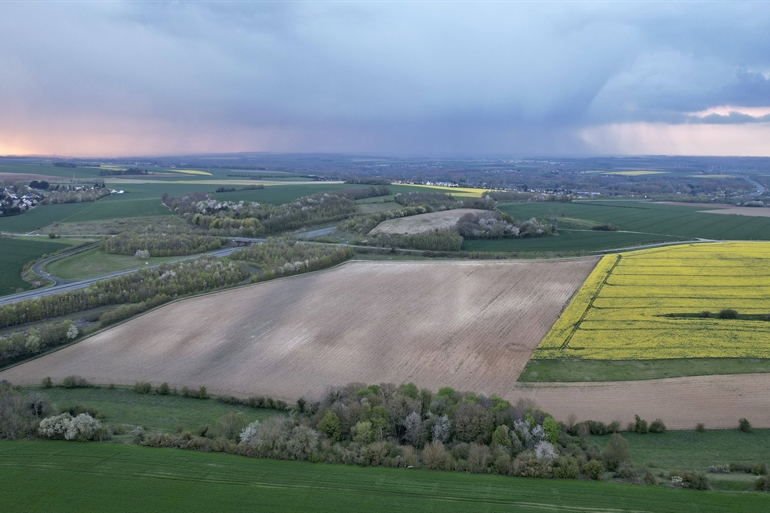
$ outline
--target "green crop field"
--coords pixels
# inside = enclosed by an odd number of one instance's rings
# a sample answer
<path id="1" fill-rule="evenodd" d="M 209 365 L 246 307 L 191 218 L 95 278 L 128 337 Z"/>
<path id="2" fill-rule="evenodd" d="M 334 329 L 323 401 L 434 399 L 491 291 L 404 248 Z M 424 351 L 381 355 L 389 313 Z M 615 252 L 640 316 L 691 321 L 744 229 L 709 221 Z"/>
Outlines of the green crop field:
<path id="1" fill-rule="evenodd" d="M 99 247 L 75 255 L 52 262 L 46 266 L 46 271 L 55 276 L 67 280 L 73 280 L 101 276 L 113 272 L 153 265 L 181 257 L 149 257 L 140 259 L 134 256 L 126 255 L 110 254 L 103 252 Z"/>
<path id="2" fill-rule="evenodd" d="M 263 189 L 245 190 L 238 190 L 230 192 L 216 193 L 215 196 L 219 201 L 249 201 L 277 205 L 284 204 L 301 197 L 322 192 L 355 187 L 363 187 L 360 185 L 321 183 L 316 184 L 278 185 L 273 185 L 267 186 Z M 244 186 L 231 186 L 240 189 Z"/>
<path id="3" fill-rule="evenodd" d="M 589 482 L 545 480 L 400 469 L 365 468 L 255 459 L 216 453 L 202 453 L 124 445 L 50 442 L 9 442 L 0 444 L 0 495 L 3 499 L 3 511 L 11 513 L 33 511 L 189 512 L 236 511 L 327 512 L 349 511 L 386 512 L 460 511 L 489 512 L 495 511 L 540 512 L 546 511 L 639 512 L 765 512 L 769 501 L 765 495 L 686 491 L 663 488 Z"/>
<path id="4" fill-rule="evenodd" d="M 608 223 L 612 224 L 622 231 L 630 231 L 653 235 L 664 235 L 688 238 L 697 238 L 739 240 L 770 240 L 770 218 L 701 213 L 711 207 L 662 204 L 638 201 L 604 201 L 586 202 L 580 201 L 568 203 L 549 203 L 504 204 L 500 206 L 500 210 L 516 218 L 525 219 L 533 217 L 544 218 L 551 215 L 590 221 L 600 224 Z"/>
<path id="5" fill-rule="evenodd" d="M 672 236 L 658 235 L 651 236 L 642 234 L 599 231 L 577 231 L 560 229 L 558 235 L 519 239 L 464 240 L 462 251 L 521 252 L 553 252 L 576 253 L 597 251 L 623 247 L 630 247 L 649 243 L 678 241 L 684 238 Z"/>
<path id="6" fill-rule="evenodd" d="M 53 253 L 67 247 L 68 243 L 57 240 L 53 241 L 49 239 L 37 240 L 22 239 L 0 238 L 0 296 L 15 293 L 18 289 L 27 290 L 31 286 L 20 278 L 24 265 L 30 261 L 35 260 L 45 254 Z"/>
<path id="7" fill-rule="evenodd" d="M 668 471 L 679 469 L 693 470 L 706 474 L 713 489 L 718 490 L 734 490 L 751 491 L 757 476 L 741 472 L 734 472 L 727 474 L 715 474 L 707 473 L 709 466 L 714 465 L 727 466 L 731 463 L 738 463 L 751 466 L 770 463 L 770 430 L 764 429 L 746 433 L 734 428 L 733 430 L 680 431 L 669 431 L 663 434 L 641 434 L 623 432 L 622 436 L 628 441 L 630 458 L 634 463 L 665 480 Z M 591 436 L 591 441 L 604 449 L 611 435 Z"/>
<path id="8" fill-rule="evenodd" d="M 78 178 L 77 179 L 98 177 L 99 171 L 94 168 L 69 168 L 53 166 L 51 163 L 17 164 L 0 164 L 0 173 L 29 174 L 33 174 L 46 175 L 51 177 L 50 182 L 54 182 L 65 183 L 67 179 Z M 30 182 L 25 179 L 19 181 Z"/>
<path id="9" fill-rule="evenodd" d="M 701 238 L 723 240 L 770 240 L 770 218 L 701 213 L 711 207 L 659 204 L 640 201 L 579 201 L 568 203 L 515 203 L 501 204 L 498 209 L 517 219 L 528 219 L 534 217 L 539 219 L 556 218 L 559 223 L 559 235 L 555 237 L 545 237 L 528 239 L 481 240 L 465 241 L 462 249 L 467 251 L 556 252 L 587 252 L 663 242 Z M 602 224 L 613 224 L 619 231 L 592 231 L 590 227 Z"/>
<path id="10" fill-rule="evenodd" d="M 82 405 L 94 408 L 105 417 L 104 421 L 109 424 L 122 424 L 134 426 L 145 426 L 151 431 L 172 432 L 182 425 L 185 429 L 196 430 L 203 425 L 215 426 L 218 419 L 227 413 L 236 412 L 243 413 L 248 422 L 265 419 L 280 412 L 272 409 L 257 409 L 244 406 L 223 404 L 212 399 L 201 400 L 174 395 L 136 394 L 133 389 L 121 387 L 110 388 L 106 387 L 77 389 L 26 387 L 25 392 L 39 392 L 48 396 L 57 407 L 64 408 L 75 405 Z"/>

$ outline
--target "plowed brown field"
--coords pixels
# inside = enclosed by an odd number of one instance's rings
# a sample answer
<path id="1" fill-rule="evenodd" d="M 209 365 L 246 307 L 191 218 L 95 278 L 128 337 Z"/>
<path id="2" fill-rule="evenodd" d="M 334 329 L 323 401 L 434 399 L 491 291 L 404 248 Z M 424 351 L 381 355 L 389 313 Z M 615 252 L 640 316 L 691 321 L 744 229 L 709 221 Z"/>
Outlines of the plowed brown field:
<path id="1" fill-rule="evenodd" d="M 354 262 L 326 271 L 288 278 L 174 303 L 103 332 L 74 345 L 0 373 L 0 378 L 19 384 L 39 383 L 47 375 L 58 381 L 68 375 L 77 374 L 97 383 L 133 384 L 145 380 L 157 385 L 166 380 L 174 387 L 206 385 L 210 391 L 244 396 L 256 394 L 288 399 L 323 392 L 327 386 L 356 382 L 410 382 L 435 390 L 443 386 L 515 397 L 515 382 L 531 354 L 556 319 L 565 304 L 585 279 L 598 259 L 592 258 L 561 261 L 477 262 Z"/>
<path id="2" fill-rule="evenodd" d="M 623 428 L 638 414 L 649 421 L 660 417 L 669 429 L 694 429 L 697 423 L 704 423 L 707 429 L 737 428 L 739 419 L 746 416 L 755 427 L 770 428 L 770 374 L 729 375 L 686 377 L 643 381 L 590 383 L 554 383 L 520 384 L 514 396 L 530 398 L 535 401 L 540 408 L 554 415 L 557 419 L 566 421 L 572 413 L 580 420 L 597 420 L 605 422 L 620 421 Z"/>

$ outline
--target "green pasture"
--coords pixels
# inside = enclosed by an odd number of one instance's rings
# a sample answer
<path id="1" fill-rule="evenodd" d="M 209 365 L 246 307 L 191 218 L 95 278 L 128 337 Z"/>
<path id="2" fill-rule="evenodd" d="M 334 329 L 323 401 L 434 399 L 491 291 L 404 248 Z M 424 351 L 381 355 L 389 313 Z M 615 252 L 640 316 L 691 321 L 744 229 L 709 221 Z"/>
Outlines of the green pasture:
<path id="1" fill-rule="evenodd" d="M 149 266 L 180 258 L 175 256 L 167 257 L 158 257 L 138 258 L 130 255 L 108 254 L 97 248 L 96 248 L 52 262 L 46 266 L 46 271 L 55 276 L 67 280 L 77 280 L 100 276 L 113 272 Z"/>
<path id="2" fill-rule="evenodd" d="M 11 238 L 0 238 L 0 295 L 6 295 L 14 293 L 19 289 L 27 290 L 31 286 L 21 279 L 21 275 L 25 264 L 40 257 L 45 254 L 53 253 L 67 247 L 69 243 L 58 240 L 44 239 L 40 240 Z"/>
<path id="3" fill-rule="evenodd" d="M 4 163 L 0 165 L 0 173 L 29 174 L 36 174 L 50 176 L 49 182 L 65 183 L 69 179 L 75 178 L 78 179 L 99 178 L 99 171 L 94 168 L 67 168 L 54 166 L 52 163 Z M 20 180 L 28 183 L 30 180 Z"/>
<path id="4" fill-rule="evenodd" d="M 519 382 L 572 382 L 595 381 L 625 381 L 708 375 L 733 374 L 766 373 L 770 372 L 770 360 L 765 359 L 715 358 L 694 358 L 690 359 L 642 360 L 609 361 L 599 360 L 562 360 L 558 359 L 540 360 L 534 359 L 529 361 L 526 367 L 519 377 Z"/>
<path id="5" fill-rule="evenodd" d="M 699 211 L 709 210 L 711 207 L 660 204 L 638 201 L 579 201 L 568 203 L 516 203 L 500 205 L 499 209 L 517 219 L 560 217 L 592 221 L 598 224 L 610 223 L 622 231 L 629 231 L 647 234 L 651 237 L 663 235 L 675 237 L 735 240 L 770 240 L 770 218 L 717 214 L 706 214 Z"/>
<path id="6" fill-rule="evenodd" d="M 3 499 L 3 510 L 11 513 L 31 511 L 192 512 L 229 511 L 336 512 L 340 511 L 481 512 L 513 511 L 520 512 L 569 511 L 621 512 L 628 511 L 663 512 L 765 512 L 769 501 L 765 495 L 686 491 L 648 486 L 636 486 L 591 482 L 544 480 L 403 469 L 365 468 L 246 458 L 232 455 L 140 447 L 131 445 L 41 441 L 35 442 L 7 442 L 0 445 L 0 495 Z"/>
<path id="7" fill-rule="evenodd" d="M 95 409 L 105 417 L 104 422 L 111 424 L 124 424 L 134 426 L 145 426 L 149 431 L 166 432 L 175 432 L 180 426 L 194 431 L 201 426 L 208 425 L 213 428 L 219 418 L 228 413 L 235 412 L 243 413 L 248 422 L 265 419 L 279 412 L 275 409 L 257 409 L 244 406 L 222 404 L 213 399 L 202 400 L 175 395 L 137 394 L 132 388 L 118 387 L 111 388 L 107 387 L 68 389 L 56 387 L 48 389 L 43 389 L 36 387 L 28 387 L 23 390 L 28 393 L 33 391 L 45 394 L 59 409 L 80 404 Z"/>
<path id="8" fill-rule="evenodd" d="M 761 429 L 746 433 L 737 429 L 737 418 L 736 429 L 725 430 L 685 431 L 671 431 L 661 434 L 639 434 L 627 432 L 620 433 L 628 442 L 630 459 L 637 465 L 658 476 L 662 481 L 666 480 L 668 472 L 681 469 L 698 471 L 706 475 L 713 489 L 718 490 L 734 490 L 751 491 L 757 476 L 743 472 L 719 473 L 708 473 L 709 465 L 729 466 L 730 462 L 754 466 L 761 463 L 770 464 L 770 429 Z M 591 436 L 591 441 L 604 449 L 611 435 Z"/>

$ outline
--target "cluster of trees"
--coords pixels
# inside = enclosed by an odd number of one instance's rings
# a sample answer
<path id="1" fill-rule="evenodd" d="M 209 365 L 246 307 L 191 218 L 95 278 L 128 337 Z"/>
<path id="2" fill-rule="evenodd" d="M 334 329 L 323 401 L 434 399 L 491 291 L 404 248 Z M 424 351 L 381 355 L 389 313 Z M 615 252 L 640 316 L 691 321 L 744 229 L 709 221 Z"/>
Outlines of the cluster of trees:
<path id="1" fill-rule="evenodd" d="M 134 255 L 138 252 L 148 251 L 148 256 L 167 256 L 186 255 L 216 250 L 222 247 L 223 243 L 221 238 L 212 236 L 188 233 L 173 234 L 159 233 L 136 233 L 124 232 L 115 236 L 106 238 L 101 241 L 101 247 L 104 252 L 113 254 Z"/>
<path id="2" fill-rule="evenodd" d="M 46 190 L 50 187 L 50 183 L 44 180 L 38 181 L 36 180 L 32 180 L 29 185 L 30 188 L 32 188 L 40 190 Z"/>
<path id="3" fill-rule="evenodd" d="M 44 204 L 57 204 L 70 203 L 89 202 L 96 201 L 111 194 L 110 190 L 102 185 L 95 185 L 93 186 L 60 186 L 53 192 L 47 196 L 41 203 Z"/>
<path id="4" fill-rule="evenodd" d="M 554 225 L 543 223 L 534 218 L 524 221 L 515 220 L 509 216 L 498 211 L 491 211 L 478 214 L 472 213 L 465 214 L 457 221 L 456 228 L 459 234 L 466 238 L 503 238 L 534 237 L 553 234 L 557 231 Z"/>
<path id="5" fill-rule="evenodd" d="M 178 296 L 203 292 L 239 283 L 247 279 L 251 273 L 245 265 L 213 257 L 202 257 L 173 263 L 167 263 L 155 268 L 143 269 L 136 272 L 98 281 L 86 288 L 38 298 L 17 302 L 0 307 L 0 328 L 18 325 L 61 316 L 102 306 L 129 303 L 136 304 L 156 300 L 164 302 Z"/>
<path id="6" fill-rule="evenodd" d="M 362 242 L 368 244 L 382 247 L 401 248 L 408 248 L 426 251 L 438 251 L 455 252 L 460 251 L 464 239 L 457 231 L 449 229 L 442 229 L 413 234 L 397 234 L 379 233 L 369 237 Z"/>
<path id="7" fill-rule="evenodd" d="M 132 175 L 148 175 L 148 169 L 142 169 L 137 167 L 133 167 L 124 170 L 116 169 L 101 169 L 99 174 L 102 176 L 109 176 Z"/>
<path id="8" fill-rule="evenodd" d="M 572 198 L 571 195 L 562 193 L 554 193 L 550 194 L 546 193 L 540 193 L 516 191 L 492 191 L 485 194 L 483 198 L 488 198 L 500 202 L 522 201 L 535 202 L 570 202 Z"/>
<path id="9" fill-rule="evenodd" d="M 329 245 L 306 243 L 277 238 L 269 238 L 266 242 L 259 244 L 254 244 L 232 253 L 230 259 L 244 261 L 260 270 L 260 275 L 257 279 L 261 281 L 285 275 L 289 275 L 318 270 L 336 265 L 353 256 L 354 252 L 352 248 L 344 246 Z"/>
<path id="10" fill-rule="evenodd" d="M 37 327 L 14 332 L 6 336 L 0 337 L 0 367 L 20 361 L 50 349 L 73 341 L 81 334 L 78 328 L 71 320 L 58 323 L 47 323 Z"/>
<path id="11" fill-rule="evenodd" d="M 388 185 L 391 183 L 390 180 L 384 178 L 368 177 L 353 177 L 346 179 L 345 183 L 348 184 L 376 185 Z"/>
<path id="12" fill-rule="evenodd" d="M 411 467 L 425 466 L 432 469 L 533 477 L 573 479 L 582 476 L 600 480 L 608 469 L 632 480 L 637 472 L 630 464 L 627 441 L 618 434 L 614 434 L 604 451 L 590 443 L 590 436 L 570 436 L 567 427 L 532 405 L 523 402 L 513 405 L 498 397 L 458 392 L 450 388 L 442 388 L 436 394 L 409 383 L 398 387 L 392 384 L 371 385 L 357 384 L 331 388 L 320 401 L 297 400 L 296 415 L 289 417 L 277 416 L 229 430 L 227 439 L 211 440 L 189 432 L 177 435 L 157 435 L 142 440 L 143 445 L 181 448 L 208 451 L 215 450 L 248 456 L 368 466 Z"/>
<path id="13" fill-rule="evenodd" d="M 164 194 L 162 200 L 173 211 L 181 215 L 191 224 L 202 227 L 220 235 L 239 235 L 249 237 L 269 235 L 316 224 L 338 221 L 356 212 L 355 199 L 390 194 L 386 187 L 368 187 L 326 192 L 300 198 L 290 203 L 277 206 L 252 202 L 239 202 L 219 201 L 206 193 L 195 193 L 176 198 Z"/>
<path id="14" fill-rule="evenodd" d="M 457 200 L 450 193 L 434 192 L 421 192 L 399 193 L 394 197 L 394 201 L 403 206 L 411 206 L 418 205 L 429 206 L 434 210 L 440 210 L 462 208 L 469 208 L 489 210 L 496 210 L 496 203 L 492 198 L 487 195 L 481 198 L 465 198 L 462 200 Z"/>

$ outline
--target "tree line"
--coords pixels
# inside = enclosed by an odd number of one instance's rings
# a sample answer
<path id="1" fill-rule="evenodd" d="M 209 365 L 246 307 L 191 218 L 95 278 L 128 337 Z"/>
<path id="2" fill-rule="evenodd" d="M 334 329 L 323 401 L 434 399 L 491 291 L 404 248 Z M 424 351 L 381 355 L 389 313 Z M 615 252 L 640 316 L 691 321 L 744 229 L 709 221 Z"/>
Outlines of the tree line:
<path id="1" fill-rule="evenodd" d="M 207 235 L 188 233 L 169 234 L 163 233 L 140 233 L 124 232 L 114 236 L 101 239 L 101 249 L 107 253 L 129 255 L 135 255 L 139 252 L 149 252 L 148 256 L 159 257 L 195 254 L 218 249 L 222 247 L 224 241 L 220 238 Z"/>
<path id="2" fill-rule="evenodd" d="M 62 204 L 69 203 L 90 202 L 97 201 L 111 194 L 110 189 L 103 186 L 102 184 L 91 186 L 68 186 L 60 185 L 41 202 L 43 204 Z"/>
<path id="3" fill-rule="evenodd" d="M 362 243 L 383 247 L 404 248 L 408 248 L 427 251 L 440 251 L 453 252 L 460 251 L 464 239 L 457 231 L 449 229 L 442 229 L 413 234 L 399 234 L 379 233 L 375 235 L 367 237 Z"/>
<path id="4" fill-rule="evenodd" d="M 177 198 L 164 194 L 162 200 L 171 210 L 184 217 L 190 224 L 204 228 L 217 235 L 238 235 L 248 237 L 265 236 L 316 224 L 338 221 L 356 212 L 356 199 L 386 195 L 391 192 L 385 187 L 366 187 L 320 193 L 300 198 L 290 203 L 277 206 L 252 202 L 241 202 L 219 201 L 208 193 L 193 193 Z"/>
<path id="5" fill-rule="evenodd" d="M 266 242 L 259 244 L 254 244 L 232 253 L 229 258 L 238 261 L 243 261 L 260 270 L 259 282 L 280 276 L 322 269 L 335 265 L 353 256 L 354 252 L 352 248 L 344 246 L 304 243 L 278 238 L 269 238 Z"/>
<path id="6" fill-rule="evenodd" d="M 202 292 L 236 284 L 243 281 L 249 277 L 250 271 L 243 265 L 234 262 L 207 256 L 173 263 L 167 263 L 155 268 L 143 269 L 136 272 L 98 281 L 86 288 L 0 306 L 0 328 L 33 322 L 108 305 L 128 303 L 138 303 L 162 296 L 169 299 L 182 295 Z"/>

